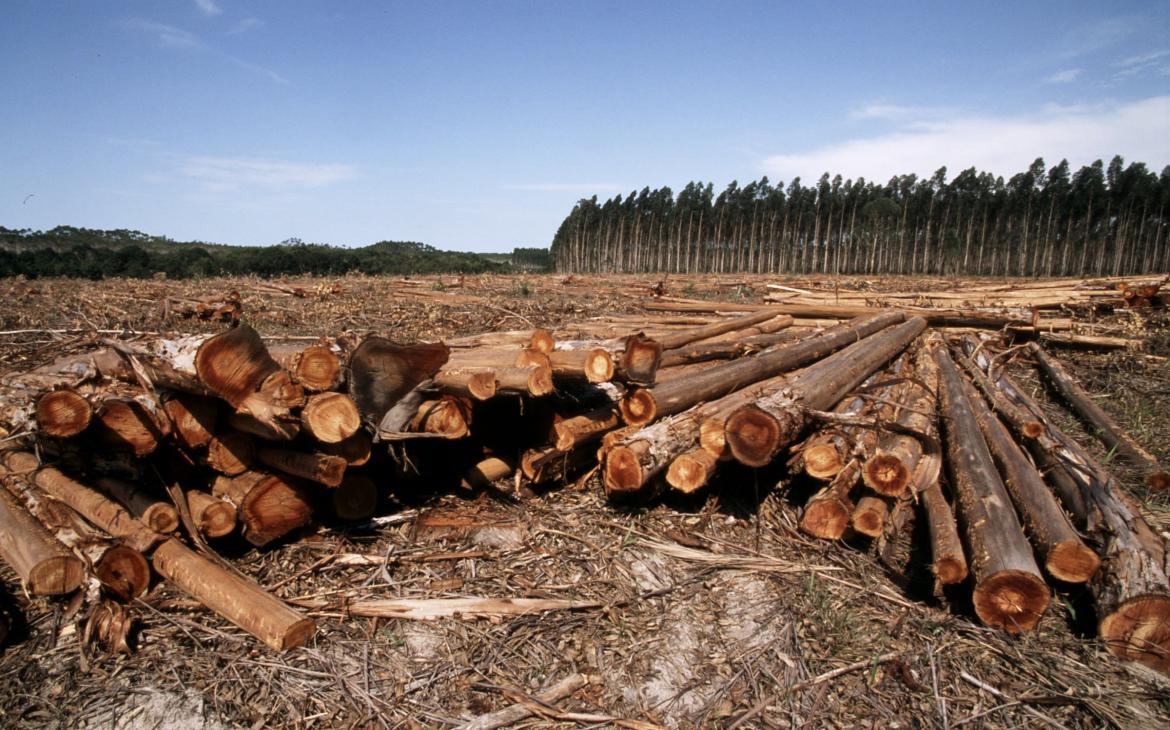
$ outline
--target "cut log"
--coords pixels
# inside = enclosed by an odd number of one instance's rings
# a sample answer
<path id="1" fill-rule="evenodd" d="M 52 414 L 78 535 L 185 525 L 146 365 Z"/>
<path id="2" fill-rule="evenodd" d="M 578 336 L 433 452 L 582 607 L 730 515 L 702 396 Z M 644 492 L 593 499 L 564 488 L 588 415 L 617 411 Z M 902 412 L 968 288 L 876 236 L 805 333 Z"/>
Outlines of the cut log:
<path id="1" fill-rule="evenodd" d="M 903 389 L 899 409 L 894 421 L 899 427 L 897 431 L 882 434 L 874 454 L 866 459 L 863 469 L 863 482 L 868 488 L 881 495 L 897 497 L 905 493 L 919 467 L 925 452 L 924 440 L 937 439 L 937 404 L 933 390 L 937 377 L 933 358 L 919 350 L 913 380 Z"/>
<path id="2" fill-rule="evenodd" d="M 902 320 L 900 313 L 885 313 L 848 322 L 806 339 L 784 345 L 751 357 L 708 368 L 692 378 L 674 380 L 645 388 L 634 389 L 627 393 L 621 404 L 623 418 L 629 425 L 645 425 L 665 416 L 681 412 L 698 403 L 717 399 L 750 384 L 796 368 L 823 357 L 834 351 Z"/>
<path id="3" fill-rule="evenodd" d="M 932 560 L 931 569 L 940 585 L 950 585 L 960 583 L 967 579 L 968 566 L 956 524 L 954 515 L 942 492 L 937 478 L 926 485 L 919 495 L 927 518 Z"/>
<path id="4" fill-rule="evenodd" d="M 218 477 L 212 487 L 213 495 L 229 500 L 237 507 L 244 537 L 255 546 L 262 546 L 310 522 L 312 513 L 308 491 L 297 482 L 261 472 L 248 472 L 237 477 Z"/>
<path id="5" fill-rule="evenodd" d="M 464 438 L 469 435 L 472 416 L 472 409 L 470 401 L 460 396 L 443 395 L 440 399 L 423 401 L 410 425 L 412 431 L 437 435 L 450 439 Z"/>
<path id="6" fill-rule="evenodd" d="M 96 487 L 110 496 L 128 510 L 131 515 L 143 523 L 150 529 L 160 533 L 174 533 L 179 527 L 179 516 L 174 506 L 158 499 L 149 494 L 138 485 L 120 479 L 109 477 L 99 477 L 94 482 Z"/>
<path id="7" fill-rule="evenodd" d="M 331 347 L 323 344 L 311 345 L 302 349 L 298 344 L 278 344 L 268 347 L 272 356 L 282 367 L 290 372 L 295 380 L 308 392 L 320 392 L 332 390 L 339 386 L 342 376 L 341 360 Z"/>
<path id="8" fill-rule="evenodd" d="M 151 575 L 150 566 L 142 553 L 126 545 L 114 544 L 105 549 L 93 564 L 94 575 L 102 585 L 120 599 L 125 601 L 145 595 L 150 585 Z"/>
<path id="9" fill-rule="evenodd" d="M 603 406 L 583 414 L 558 421 L 553 425 L 553 445 L 557 450 L 566 452 L 579 445 L 590 443 L 599 439 L 605 434 L 621 426 L 622 422 L 618 409 L 612 406 Z"/>
<path id="10" fill-rule="evenodd" d="M 496 482 L 509 477 L 514 473 L 515 467 L 507 461 L 498 457 L 493 456 L 483 459 L 466 472 L 461 480 L 460 486 L 465 489 L 489 489 Z"/>
<path id="11" fill-rule="evenodd" d="M 73 479 L 54 467 L 44 466 L 36 472 L 33 482 L 46 493 L 70 506 L 91 523 L 113 537 L 122 539 L 129 547 L 144 553 L 148 552 L 164 537 L 136 519 L 126 510 L 107 496 Z"/>
<path id="12" fill-rule="evenodd" d="M 532 333 L 528 341 L 528 347 L 546 354 L 553 352 L 555 345 L 555 341 L 552 335 L 548 330 L 542 329 L 535 329 Z"/>
<path id="13" fill-rule="evenodd" d="M 854 344 L 804 370 L 785 388 L 738 409 L 727 419 L 725 426 L 726 439 L 732 455 L 740 462 L 750 466 L 762 466 L 771 462 L 779 451 L 797 438 L 807 423 L 807 410 L 823 410 L 834 405 L 883 365 L 894 358 L 926 328 L 925 319 L 914 318 Z"/>
<path id="14" fill-rule="evenodd" d="M 185 494 L 191 516 L 200 533 L 209 538 L 217 538 L 227 536 L 235 530 L 238 520 L 237 509 L 235 505 L 225 500 L 217 498 L 205 491 L 190 489 Z"/>
<path id="15" fill-rule="evenodd" d="M 547 355 L 555 379 L 580 379 L 594 383 L 607 382 L 613 379 L 615 374 L 615 367 L 612 355 L 601 347 L 592 349 L 553 351 Z"/>
<path id="16" fill-rule="evenodd" d="M 830 483 L 811 497 L 803 510 L 798 524 L 801 531 L 819 539 L 834 540 L 840 539 L 844 535 L 855 507 L 850 495 L 860 478 L 861 465 L 857 459 L 851 459 L 834 477 Z"/>
<path id="17" fill-rule="evenodd" d="M 347 464 L 345 458 L 319 453 L 309 453 L 277 448 L 259 448 L 256 455 L 260 462 L 283 473 L 316 482 L 329 487 L 338 487 L 343 480 Z"/>
<path id="18" fill-rule="evenodd" d="M 771 333 L 754 335 L 741 338 L 729 339 L 723 337 L 710 341 L 696 343 L 665 351 L 660 362 L 660 370 L 681 365 L 713 360 L 734 359 L 756 353 L 778 344 L 798 339 L 808 333 L 804 330 L 789 329 Z"/>
<path id="19" fill-rule="evenodd" d="M 380 337 L 367 337 L 351 354 L 347 370 L 347 383 L 350 395 L 362 416 L 363 421 L 370 429 L 376 429 L 387 411 L 403 396 L 423 381 L 433 377 L 448 359 L 449 351 L 446 345 L 438 344 L 399 345 Z"/>
<path id="20" fill-rule="evenodd" d="M 554 391 L 554 387 L 551 368 L 547 367 L 532 366 L 528 367 L 498 368 L 493 371 L 499 391 L 521 394 L 525 394 L 536 397 L 548 395 Z"/>
<path id="21" fill-rule="evenodd" d="M 811 478 L 824 481 L 832 480 L 841 470 L 849 460 L 851 452 L 850 440 L 844 430 L 832 423 L 813 434 L 800 446 L 799 457 L 802 471 Z M 834 407 L 833 412 L 836 416 L 849 417 L 860 417 L 866 409 L 867 401 L 860 397 L 851 398 L 847 397 Z"/>
<path id="22" fill-rule="evenodd" d="M 59 595 L 72 592 L 80 586 L 85 574 L 84 562 L 70 552 L 5 489 L 0 489 L 0 555 L 18 576 L 29 593 L 36 596 Z M 6 475 L 9 469 L 6 465 L 3 469 Z"/>
<path id="23" fill-rule="evenodd" d="M 566 452 L 560 451 L 552 447 L 529 450 L 522 455 L 521 464 L 522 473 L 526 479 L 535 484 L 541 484 L 556 481 L 565 481 L 578 470 L 593 461 L 595 457 L 588 445 Z"/>
<path id="24" fill-rule="evenodd" d="M 601 341 L 587 340 L 567 340 L 557 341 L 553 352 L 602 349 L 610 353 L 615 369 L 615 377 L 626 382 L 640 384 L 649 384 L 654 382 L 662 354 L 661 344 L 639 332 L 622 338 Z"/>
<path id="25" fill-rule="evenodd" d="M 668 466 L 666 477 L 666 482 L 676 490 L 685 494 L 690 494 L 705 486 L 714 474 L 719 462 L 717 457 L 700 445 L 676 457 Z"/>
<path id="26" fill-rule="evenodd" d="M 971 381 L 996 412 L 1006 420 L 1016 434 L 1024 439 L 1036 439 L 1044 433 L 1044 428 L 1041 422 L 1032 417 L 1026 410 L 1013 403 L 970 358 L 962 354 L 957 354 L 954 359 L 962 368 Z M 964 351 L 973 352 L 977 346 L 973 339 L 964 338 L 963 343 Z"/>
<path id="27" fill-rule="evenodd" d="M 498 389 L 498 384 L 494 370 L 484 370 L 450 369 L 439 372 L 434 379 L 434 386 L 445 393 L 470 397 L 482 401 L 494 397 Z"/>
<path id="28" fill-rule="evenodd" d="M 207 465 L 218 473 L 233 476 L 239 475 L 252 468 L 255 462 L 255 448 L 253 440 L 250 435 L 236 431 L 225 431 L 216 436 L 209 442 L 205 459 Z"/>
<path id="29" fill-rule="evenodd" d="M 274 650 L 283 651 L 303 645 L 315 632 L 315 623 L 270 594 L 253 581 L 237 573 L 232 572 L 187 548 L 174 538 L 159 546 L 153 557 L 153 564 L 159 574 L 224 618 L 259 639 Z"/>
<path id="30" fill-rule="evenodd" d="M 1039 339 L 1046 344 L 1076 349 L 1093 350 L 1115 350 L 1122 349 L 1135 351 L 1142 349 L 1143 341 L 1139 339 L 1094 335 L 1075 334 L 1064 332 L 1040 332 Z"/>
<path id="31" fill-rule="evenodd" d="M 340 519 L 354 521 L 365 519 L 371 516 L 376 510 L 379 495 L 377 486 L 373 479 L 363 475 L 352 474 L 346 476 L 339 487 L 330 491 L 330 497 L 334 514 Z"/>
<path id="32" fill-rule="evenodd" d="M 347 464 L 352 467 L 361 466 L 367 463 L 372 455 L 372 438 L 364 431 L 360 431 L 347 439 L 337 444 L 321 444 L 316 448 L 323 453 L 340 457 L 346 460 Z"/>
<path id="33" fill-rule="evenodd" d="M 95 413 L 96 428 L 96 440 L 102 445 L 113 450 L 128 451 L 139 458 L 153 453 L 163 441 L 170 431 L 169 419 L 160 412 L 152 400 L 143 396 L 134 398 L 117 396 L 103 398 Z"/>
<path id="34" fill-rule="evenodd" d="M 321 443 L 338 443 L 350 437 L 361 428 L 361 418 L 356 405 L 350 397 L 342 393 L 326 392 L 310 396 L 301 413 L 301 421 L 306 431 Z"/>
<path id="35" fill-rule="evenodd" d="M 765 309 L 742 316 L 730 318 L 670 335 L 657 338 L 664 351 L 678 348 L 691 343 L 707 339 L 730 332 L 740 331 L 771 320 L 777 319 L 779 313 L 768 309 Z M 781 326 L 789 326 L 792 322 L 792 317 L 787 318 Z"/>
<path id="36" fill-rule="evenodd" d="M 1093 427 L 1093 432 L 1107 448 L 1132 465 L 1143 470 L 1146 484 L 1153 491 L 1170 490 L 1170 474 L 1158 464 L 1156 458 L 1141 446 L 1110 416 L 1106 413 L 1063 367 L 1034 343 L 1030 343 L 1029 348 L 1031 354 L 1061 395 L 1074 409 L 1080 417 Z"/>
<path id="37" fill-rule="evenodd" d="M 165 398 L 163 408 L 171 422 L 173 433 L 185 448 L 194 450 L 208 445 L 216 432 L 216 422 L 218 414 L 218 404 L 213 398 L 177 393 Z"/>
<path id="38" fill-rule="evenodd" d="M 935 347 L 935 356 L 939 371 L 942 414 L 946 424 L 945 437 L 951 481 L 969 549 L 970 567 L 976 579 L 973 598 L 976 614 L 986 624 L 1015 634 L 1034 628 L 1047 608 L 1051 594 L 1041 575 L 979 427 L 966 394 L 960 374 L 944 347 Z"/>
<path id="39" fill-rule="evenodd" d="M 887 502 L 880 497 L 873 495 L 866 495 L 859 499 L 850 517 L 850 523 L 855 531 L 872 538 L 879 538 L 883 533 L 890 510 Z"/>
<path id="40" fill-rule="evenodd" d="M 78 435 L 88 427 L 93 415 L 93 410 L 88 400 L 72 388 L 64 387 L 44 393 L 37 398 L 35 404 L 35 414 L 38 430 L 48 436 L 60 438 L 68 438 Z"/>
<path id="41" fill-rule="evenodd" d="M 1095 552 L 1084 545 L 1056 499 L 1032 464 L 1011 438 L 1006 429 L 975 390 L 965 382 L 968 401 L 979 424 L 985 441 L 1000 470 L 1004 484 L 1035 548 L 1049 574 L 1060 580 L 1071 583 L 1084 583 L 1090 579 L 1099 567 L 1100 561 Z"/>

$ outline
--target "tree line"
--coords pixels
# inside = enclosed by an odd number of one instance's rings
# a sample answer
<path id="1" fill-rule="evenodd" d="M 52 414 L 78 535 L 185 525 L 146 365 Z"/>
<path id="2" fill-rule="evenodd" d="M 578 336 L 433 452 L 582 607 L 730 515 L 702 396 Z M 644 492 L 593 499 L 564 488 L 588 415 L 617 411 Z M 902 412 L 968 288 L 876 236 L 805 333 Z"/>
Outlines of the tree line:
<path id="1" fill-rule="evenodd" d="M 542 265 L 537 254 L 544 249 L 517 249 L 501 264 L 482 254 L 443 251 L 419 242 L 384 241 L 363 247 L 345 248 L 290 239 L 273 246 L 232 246 L 199 242 L 176 242 L 166 238 L 127 230 L 98 230 L 63 226 L 47 231 L 15 230 L 0 227 L 0 276 L 101 278 L 114 277 L 147 278 L 163 273 L 169 278 L 184 278 L 235 275 L 283 276 L 288 275 L 340 275 L 353 272 L 371 275 L 393 275 L 502 272 L 548 267 L 547 251 Z"/>
<path id="2" fill-rule="evenodd" d="M 1073 172 L 1066 159 L 1049 169 L 1042 158 L 1008 180 L 970 167 L 948 181 L 945 166 L 926 179 L 913 174 L 894 176 L 884 184 L 823 174 L 815 185 L 806 187 L 798 176 L 786 186 L 765 177 L 741 186 L 735 180 L 717 195 L 711 183 L 689 182 L 676 197 L 669 187 L 620 195 L 599 203 L 597 196 L 580 200 L 560 225 L 550 249 L 557 271 L 592 272 L 736 272 L 950 274 L 1036 276 L 1111 275 L 1170 271 L 1170 210 L 1170 165 L 1157 174 L 1138 161 L 1128 164 L 1117 155 L 1106 166 L 1100 159 Z"/>

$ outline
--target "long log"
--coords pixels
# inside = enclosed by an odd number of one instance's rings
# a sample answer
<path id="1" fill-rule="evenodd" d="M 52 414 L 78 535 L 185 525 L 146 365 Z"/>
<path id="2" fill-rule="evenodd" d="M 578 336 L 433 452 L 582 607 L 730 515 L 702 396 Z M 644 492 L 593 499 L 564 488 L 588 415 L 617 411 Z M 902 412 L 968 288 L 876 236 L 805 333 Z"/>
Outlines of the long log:
<path id="1" fill-rule="evenodd" d="M 1089 580 L 1099 567 L 1100 561 L 1095 552 L 1084 545 L 1062 508 L 1030 461 L 1011 438 L 1007 430 L 995 416 L 979 394 L 964 380 L 968 399 L 987 445 L 999 468 L 1005 485 L 1038 555 L 1044 560 L 1044 565 L 1050 575 L 1060 580 L 1071 583 L 1083 583 Z"/>
<path id="2" fill-rule="evenodd" d="M 786 329 L 775 332 L 742 337 L 734 339 L 720 338 L 710 341 L 700 342 L 669 350 L 664 351 L 660 365 L 661 370 L 681 365 L 716 360 L 725 360 L 734 359 L 756 353 L 778 344 L 798 339 L 804 334 L 805 330 Z"/>
<path id="3" fill-rule="evenodd" d="M 159 546 L 153 556 L 153 566 L 159 574 L 224 618 L 262 641 L 275 651 L 283 651 L 303 645 L 315 632 L 315 623 L 270 594 L 253 581 L 237 573 L 232 572 L 191 550 L 175 539 L 170 539 Z"/>
<path id="4" fill-rule="evenodd" d="M 336 487 L 341 484 L 348 464 L 344 458 L 321 453 L 296 451 L 269 447 L 257 449 L 257 458 L 263 464 L 286 474 L 322 484 L 328 487 Z"/>
<path id="5" fill-rule="evenodd" d="M 891 312 L 858 319 L 827 330 L 817 335 L 772 349 L 751 357 L 708 368 L 694 377 L 672 381 L 629 391 L 621 404 L 623 418 L 629 425 L 645 425 L 663 417 L 684 411 L 697 403 L 717 399 L 750 384 L 796 368 L 823 357 L 838 349 L 868 336 L 902 320 L 902 314 Z"/>
<path id="6" fill-rule="evenodd" d="M 883 365 L 894 358 L 926 328 L 925 319 L 913 318 L 854 344 L 804 370 L 785 388 L 738 409 L 728 418 L 725 427 L 727 442 L 733 456 L 740 462 L 750 466 L 762 466 L 771 462 L 779 451 L 798 437 L 807 423 L 809 410 L 822 410 L 831 407 Z"/>
<path id="7" fill-rule="evenodd" d="M 30 594 L 39 596 L 68 594 L 80 586 L 85 574 L 85 564 L 69 551 L 38 521 L 16 499 L 7 489 L 0 489 L 0 556 L 16 573 Z M 9 467 L 3 466 L 3 470 L 6 476 Z"/>
<path id="8" fill-rule="evenodd" d="M 891 310 L 887 308 L 864 306 L 814 304 L 810 305 L 776 303 L 758 304 L 720 302 L 701 302 L 646 301 L 641 304 L 645 309 L 653 311 L 704 312 L 751 312 L 769 309 L 779 314 L 787 314 L 797 318 L 828 319 L 849 319 Z M 931 326 L 972 327 L 998 330 L 1016 324 L 1031 325 L 1031 317 L 1022 315 L 998 314 L 973 310 L 939 309 L 912 307 L 901 307 L 897 309 L 906 317 L 923 317 Z"/>
<path id="9" fill-rule="evenodd" d="M 1029 343 L 1029 351 L 1061 395 L 1075 410 L 1079 416 L 1093 427 L 1093 432 L 1107 448 L 1132 465 L 1142 469 L 1146 484 L 1151 490 L 1158 491 L 1170 489 L 1170 474 L 1160 466 L 1155 457 L 1136 442 L 1110 415 L 1106 413 L 1064 368 L 1035 343 Z"/>
<path id="10" fill-rule="evenodd" d="M 908 489 L 926 451 L 922 439 L 934 439 L 937 435 L 937 405 L 934 389 L 937 377 L 933 359 L 924 350 L 919 350 L 913 378 L 903 390 L 895 422 L 900 428 L 896 431 L 883 433 L 879 439 L 875 453 L 866 460 L 863 470 L 863 481 L 867 487 L 879 494 L 897 498 Z"/>
<path id="11" fill-rule="evenodd" d="M 44 465 L 36 473 L 32 481 L 46 493 L 70 506 L 91 523 L 113 537 L 122 539 L 129 547 L 144 553 L 148 552 L 164 537 L 133 517 L 128 511 L 108 497 L 94 489 L 73 479 L 54 467 Z"/>
<path id="12" fill-rule="evenodd" d="M 1032 630 L 1049 605 L 1051 593 L 1041 576 L 1005 488 L 982 436 L 958 370 L 944 347 L 938 346 L 934 350 L 940 381 L 941 406 L 946 425 L 945 438 L 951 482 L 969 548 L 970 566 L 975 578 L 973 601 L 977 615 L 987 625 L 1013 633 Z"/>
<path id="13" fill-rule="evenodd" d="M 95 486 L 113 498 L 130 512 L 130 514 L 154 531 L 161 533 L 173 533 L 178 529 L 179 523 L 178 513 L 173 505 L 158 499 L 145 492 L 140 486 L 121 479 L 110 477 L 99 477 L 94 482 Z"/>
<path id="14" fill-rule="evenodd" d="M 685 345 L 718 336 L 726 333 L 739 331 L 777 318 L 779 313 L 766 309 L 756 312 L 715 322 L 688 330 L 657 338 L 664 351 L 681 347 Z M 791 325 L 792 317 L 787 317 L 781 326 Z"/>
<path id="15" fill-rule="evenodd" d="M 580 379 L 593 383 L 607 382 L 613 379 L 616 373 L 613 357 L 607 350 L 600 348 L 553 351 L 547 354 L 554 379 Z"/>
<path id="16" fill-rule="evenodd" d="M 296 481 L 261 472 L 249 472 L 236 477 L 218 477 L 212 485 L 212 493 L 216 496 L 227 499 L 236 505 L 243 530 L 243 535 L 253 546 L 262 546 L 308 523 L 312 515 L 308 491 Z"/>

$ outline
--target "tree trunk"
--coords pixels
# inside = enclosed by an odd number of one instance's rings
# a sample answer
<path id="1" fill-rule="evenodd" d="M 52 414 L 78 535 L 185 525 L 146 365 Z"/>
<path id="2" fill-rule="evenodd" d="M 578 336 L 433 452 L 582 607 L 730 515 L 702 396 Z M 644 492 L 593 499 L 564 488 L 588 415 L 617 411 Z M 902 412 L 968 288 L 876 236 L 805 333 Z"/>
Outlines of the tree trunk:
<path id="1" fill-rule="evenodd" d="M 94 483 L 96 487 L 112 497 L 129 511 L 131 515 L 156 532 L 167 534 L 175 532 L 179 525 L 179 516 L 174 506 L 158 499 L 149 494 L 138 485 L 119 479 L 107 477 L 96 478 Z"/>
<path id="2" fill-rule="evenodd" d="M 343 480 L 347 464 L 345 458 L 324 454 L 303 452 L 277 448 L 259 448 L 256 455 L 260 462 L 281 472 L 322 484 L 328 487 L 338 487 Z"/>
<path id="3" fill-rule="evenodd" d="M 80 586 L 85 575 L 85 564 L 71 553 L 39 522 L 25 509 L 7 489 L 0 489 L 0 555 L 19 577 L 30 594 L 35 596 L 58 595 L 72 592 Z M 6 465 L 0 470 L 7 476 L 9 470 Z"/>
<path id="4" fill-rule="evenodd" d="M 208 538 L 219 538 L 230 534 L 235 530 L 238 519 L 237 508 L 230 502 L 215 497 L 206 491 L 192 489 L 185 492 L 190 513 L 195 524 L 201 533 Z"/>
<path id="5" fill-rule="evenodd" d="M 311 518 L 311 510 L 308 491 L 296 482 L 261 472 L 249 472 L 236 477 L 218 477 L 212 487 L 213 495 L 227 499 L 236 505 L 243 528 L 243 535 L 253 546 L 262 546 L 308 523 Z"/>
<path id="6" fill-rule="evenodd" d="M 354 401 L 344 393 L 324 392 L 310 396 L 300 415 L 302 425 L 307 432 L 319 442 L 331 444 L 339 443 L 355 434 L 361 427 L 361 417 Z"/>

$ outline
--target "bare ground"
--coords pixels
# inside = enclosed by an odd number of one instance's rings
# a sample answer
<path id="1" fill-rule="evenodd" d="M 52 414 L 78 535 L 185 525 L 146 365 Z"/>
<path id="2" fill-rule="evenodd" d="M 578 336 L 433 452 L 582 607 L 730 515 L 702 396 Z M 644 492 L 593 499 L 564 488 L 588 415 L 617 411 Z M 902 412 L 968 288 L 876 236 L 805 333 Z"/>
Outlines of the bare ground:
<path id="1" fill-rule="evenodd" d="M 845 727 L 1165 726 L 1170 720 L 1170 680 L 1109 657 L 1093 637 L 1092 606 L 1081 590 L 1061 592 L 1036 632 L 1016 638 L 980 627 L 969 606 L 969 590 L 934 597 L 916 555 L 905 573 L 892 574 L 874 561 L 865 545 L 812 541 L 794 530 L 801 485 L 789 483 L 781 471 L 728 468 L 709 492 L 691 500 L 661 500 L 639 505 L 608 505 L 594 476 L 536 495 L 403 493 L 382 524 L 345 529 L 316 526 L 270 550 L 229 550 L 235 565 L 288 600 L 326 599 L 332 603 L 314 613 L 321 629 L 309 646 L 279 656 L 161 584 L 138 609 L 137 653 L 114 658 L 81 646 L 66 604 L 14 598 L 28 619 L 0 656 L 0 724 L 6 727 L 440 727 L 520 701 L 572 673 L 588 673 L 591 683 L 528 724 L 535 726 L 590 726 L 584 720 L 557 720 L 558 712 L 588 713 L 603 727 L 624 720 L 678 727 Z M 120 330 L 201 329 L 215 325 L 161 322 L 155 306 L 164 294 L 210 295 L 236 288 L 242 295 L 246 318 L 264 334 L 319 335 L 346 329 L 387 332 L 400 339 L 449 337 L 488 330 L 560 325 L 604 312 L 635 312 L 634 300 L 654 279 L 625 277 L 562 285 L 554 277 L 487 277 L 410 282 L 348 278 L 294 282 L 312 293 L 319 285 L 340 283 L 341 293 L 300 298 L 275 294 L 252 280 L 114 282 L 0 281 L 3 313 L 0 334 L 0 370 L 25 369 Z M 1106 407 L 1162 458 L 1170 462 L 1170 372 L 1166 362 L 1130 354 L 1078 356 L 1064 358 Z M 497 621 L 446 620 L 429 623 L 347 617 L 345 603 L 367 597 L 441 597 L 457 595 L 566 598 L 602 602 L 605 608 L 547 613 Z M 764 279 L 672 277 L 667 286 L 688 296 L 759 298 Z M 1148 338 L 1147 354 L 1170 355 L 1170 331 L 1160 313 L 1136 319 L 1126 314 L 1117 323 Z M 946 281 L 850 280 L 841 285 L 881 290 L 946 286 Z M 1166 502 L 1134 489 L 1161 530 L 1170 529 Z M 354 553 L 382 558 L 373 566 L 347 567 L 338 556 Z M 15 596 L 19 585 L 4 567 L 4 585 Z"/>

